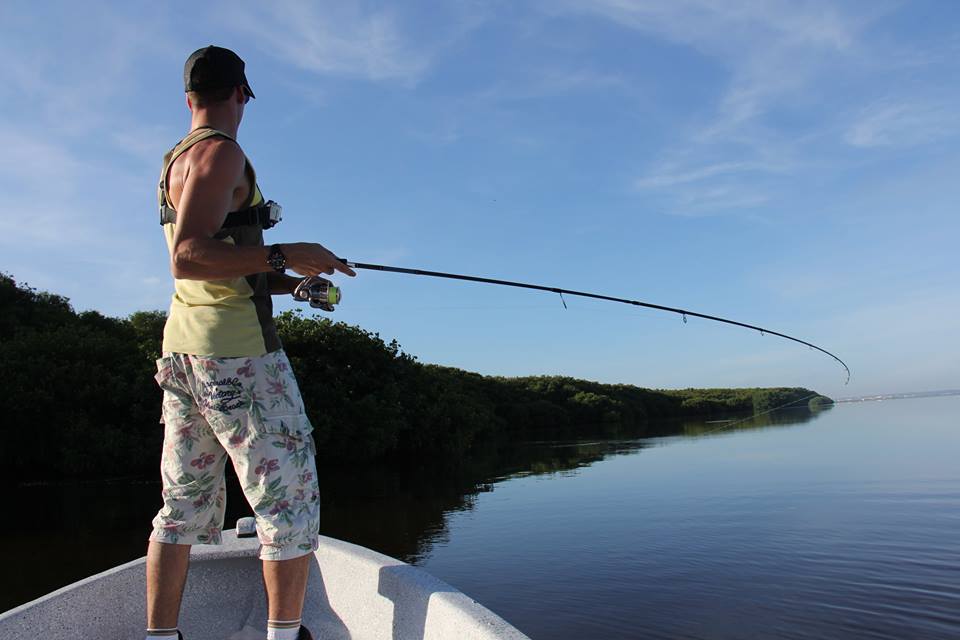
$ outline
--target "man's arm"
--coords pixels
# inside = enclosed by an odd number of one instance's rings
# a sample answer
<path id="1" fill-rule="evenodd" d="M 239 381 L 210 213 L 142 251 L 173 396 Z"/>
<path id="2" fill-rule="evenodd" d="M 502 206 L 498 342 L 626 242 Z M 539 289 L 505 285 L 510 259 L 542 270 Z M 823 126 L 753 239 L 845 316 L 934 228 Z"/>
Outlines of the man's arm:
<path id="1" fill-rule="evenodd" d="M 272 295 L 292 294 L 297 285 L 301 282 L 302 278 L 288 275 L 274 271 L 267 274 L 267 281 L 269 285 L 270 293 Z"/>
<path id="2" fill-rule="evenodd" d="M 239 247 L 213 239 L 213 235 L 220 229 L 233 201 L 234 193 L 243 176 L 245 158 L 239 147 L 231 141 L 218 139 L 200 143 L 194 147 L 178 205 L 177 220 L 171 255 L 171 270 L 174 278 L 208 280 L 240 277 L 270 270 L 266 261 L 269 251 L 267 247 Z"/>
<path id="3" fill-rule="evenodd" d="M 236 246 L 214 239 L 232 205 L 234 192 L 244 179 L 245 157 L 237 144 L 220 138 L 198 143 L 191 154 L 189 167 L 177 208 L 177 220 L 171 255 L 171 272 L 176 279 L 211 280 L 240 277 L 263 272 L 273 272 L 267 262 L 269 247 Z M 291 243 L 281 245 L 288 268 L 303 275 L 331 274 L 336 270 L 351 276 L 356 274 L 321 245 L 314 243 Z"/>

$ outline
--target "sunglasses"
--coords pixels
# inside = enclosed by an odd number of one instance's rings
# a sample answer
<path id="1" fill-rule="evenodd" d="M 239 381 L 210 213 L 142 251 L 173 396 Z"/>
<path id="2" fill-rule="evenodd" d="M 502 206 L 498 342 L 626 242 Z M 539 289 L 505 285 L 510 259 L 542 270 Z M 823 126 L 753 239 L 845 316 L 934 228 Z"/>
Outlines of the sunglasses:
<path id="1" fill-rule="evenodd" d="M 241 90 L 243 94 L 244 98 L 244 104 L 250 103 L 249 102 L 252 97 L 251 93 L 250 92 L 245 86 L 241 86 Z"/>

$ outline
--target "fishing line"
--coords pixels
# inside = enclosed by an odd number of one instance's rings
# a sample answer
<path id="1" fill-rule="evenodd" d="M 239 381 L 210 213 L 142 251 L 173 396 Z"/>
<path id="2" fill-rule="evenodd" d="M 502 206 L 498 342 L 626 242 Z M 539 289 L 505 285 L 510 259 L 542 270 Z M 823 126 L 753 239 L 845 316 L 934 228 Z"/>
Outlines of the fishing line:
<path id="1" fill-rule="evenodd" d="M 635 300 L 556 287 L 466 275 L 364 263 L 350 261 L 344 258 L 337 259 L 351 268 L 457 280 L 544 291 L 558 294 L 566 309 L 566 303 L 563 296 L 568 295 L 616 302 L 679 314 L 686 324 L 688 317 L 696 317 L 741 327 L 757 331 L 764 335 L 774 335 L 809 347 L 825 354 L 838 362 L 846 371 L 846 385 L 850 381 L 851 373 L 847 365 L 836 355 L 810 342 L 782 333 L 754 325 L 707 314 Z"/>
<path id="2" fill-rule="evenodd" d="M 820 395 L 821 394 L 815 392 L 802 398 L 791 400 L 783 404 L 738 420 L 734 420 L 719 427 L 696 435 L 702 437 L 714 434 L 734 427 L 745 422 L 749 421 L 787 407 L 804 402 Z"/>

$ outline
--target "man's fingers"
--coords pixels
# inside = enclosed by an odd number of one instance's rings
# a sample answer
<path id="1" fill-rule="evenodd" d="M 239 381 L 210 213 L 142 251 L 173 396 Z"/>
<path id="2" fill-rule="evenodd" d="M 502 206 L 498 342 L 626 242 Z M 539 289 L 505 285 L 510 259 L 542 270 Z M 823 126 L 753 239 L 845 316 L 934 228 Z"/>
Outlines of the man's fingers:
<path id="1" fill-rule="evenodd" d="M 333 275 L 337 271 L 352 277 L 356 275 L 355 271 L 341 261 L 331 252 L 321 245 L 314 243 L 294 243 L 289 246 L 288 265 L 294 270 L 305 275 L 317 277 L 321 274 Z M 306 271 L 298 271 L 301 264 Z M 303 255 L 296 255 L 303 251 Z"/>
<path id="2" fill-rule="evenodd" d="M 334 254 L 330 253 L 330 261 L 333 266 L 333 268 L 340 272 L 350 276 L 355 276 L 356 274 L 352 269 L 343 262 L 338 259 Z"/>
<path id="3" fill-rule="evenodd" d="M 349 276 L 353 276 L 357 275 L 357 272 L 347 266 L 346 262 L 341 262 L 340 259 L 332 254 L 330 254 L 333 258 L 333 268 L 340 272 L 340 273 L 344 273 Z"/>
<path id="4" fill-rule="evenodd" d="M 336 261 L 334 265 L 337 270 L 351 277 L 356 275 L 355 271 L 354 271 L 348 266 L 340 261 Z"/>

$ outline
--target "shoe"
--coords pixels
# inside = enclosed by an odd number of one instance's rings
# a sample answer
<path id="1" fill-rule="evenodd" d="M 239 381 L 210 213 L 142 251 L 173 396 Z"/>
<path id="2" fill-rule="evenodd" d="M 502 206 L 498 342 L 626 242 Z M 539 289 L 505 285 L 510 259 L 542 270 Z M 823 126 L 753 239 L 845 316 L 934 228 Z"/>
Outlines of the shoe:
<path id="1" fill-rule="evenodd" d="M 297 640 L 314 640 L 309 630 L 305 626 L 301 625 L 299 633 Z"/>

